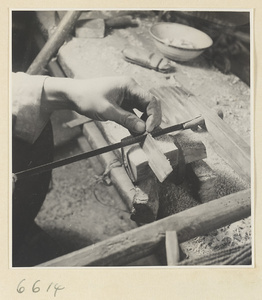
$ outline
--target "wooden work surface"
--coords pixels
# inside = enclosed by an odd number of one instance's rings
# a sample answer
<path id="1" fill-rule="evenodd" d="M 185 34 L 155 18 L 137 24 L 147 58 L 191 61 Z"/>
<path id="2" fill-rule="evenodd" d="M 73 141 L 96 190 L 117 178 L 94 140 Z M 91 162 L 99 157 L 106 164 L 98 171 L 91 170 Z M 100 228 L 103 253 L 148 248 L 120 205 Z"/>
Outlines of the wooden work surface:
<path id="1" fill-rule="evenodd" d="M 236 76 L 223 74 L 213 67 L 209 65 L 202 55 L 194 61 L 181 64 L 177 63 L 172 79 L 167 80 L 166 75 L 155 71 L 151 70 L 126 62 L 123 58 L 122 51 L 126 48 L 132 46 L 146 49 L 153 52 L 158 52 L 149 33 L 149 28 L 158 20 L 148 17 L 146 18 L 141 18 L 140 26 L 135 28 L 115 29 L 102 39 L 88 39 L 74 38 L 60 49 L 58 56 L 59 61 L 62 65 L 68 76 L 78 78 L 90 78 L 95 77 L 123 75 L 132 76 L 143 88 L 148 89 L 155 88 L 170 84 L 173 85 L 182 85 L 192 92 L 193 94 L 210 107 L 219 106 L 220 104 L 230 106 L 233 110 L 226 113 L 224 120 L 249 144 L 250 132 L 250 111 L 249 102 L 250 94 L 249 87 L 238 79 Z M 234 116 L 235 113 L 238 117 L 238 122 Z M 82 18 L 86 17 L 83 13 Z"/>
<path id="2" fill-rule="evenodd" d="M 182 86 L 188 90 L 202 103 L 210 107 L 220 107 L 224 112 L 224 120 L 246 143 L 250 145 L 250 94 L 249 87 L 235 76 L 222 74 L 205 60 L 204 55 L 190 62 L 184 63 L 176 63 L 175 72 L 170 74 L 163 74 L 125 61 L 122 54 L 123 50 L 131 46 L 146 49 L 153 52 L 159 53 L 155 46 L 148 30 L 157 19 L 152 16 L 146 16 L 141 13 L 139 26 L 134 28 L 116 29 L 111 31 L 103 38 L 97 38 L 88 39 L 71 37 L 60 49 L 58 53 L 58 60 L 67 76 L 75 78 L 90 78 L 108 76 L 132 76 L 144 89 L 153 91 L 162 99 L 163 121 L 169 125 L 186 120 L 199 114 L 199 111 L 191 108 L 187 112 L 177 106 L 177 102 L 172 105 L 173 98 L 158 92 L 168 87 L 174 88 Z M 222 196 L 247 187 L 250 184 L 245 182 L 223 162 L 223 155 L 217 156 L 215 152 L 218 148 L 212 137 L 205 132 L 197 133 L 207 148 L 207 161 L 220 177 L 227 178 L 222 185 L 217 186 L 218 195 Z M 111 144 L 130 134 L 126 129 L 112 122 L 97 122 L 98 126 L 103 133 L 106 140 Z M 38 18 L 49 33 L 55 18 L 49 12 L 38 12 Z M 80 18 L 95 17 L 108 17 L 110 13 L 100 12 L 87 13 L 83 12 Z M 237 150 L 232 147 L 232 153 Z"/>
<path id="3" fill-rule="evenodd" d="M 200 102 L 209 107 L 221 107 L 224 112 L 224 120 L 243 140 L 245 146 L 250 144 L 250 92 L 249 87 L 235 76 L 223 74 L 208 63 L 203 55 L 192 62 L 184 63 L 176 63 L 175 72 L 171 74 L 164 74 L 126 62 L 123 58 L 122 51 L 129 46 L 144 48 L 158 53 L 149 34 L 149 27 L 158 20 L 151 16 L 141 16 L 139 28 L 116 29 L 110 32 L 102 39 L 86 39 L 71 37 L 60 49 L 57 56 L 59 62 L 66 75 L 73 78 L 90 78 L 108 76 L 121 76 L 125 75 L 133 77 L 144 89 L 152 91 L 159 95 L 162 102 L 164 123 L 174 123 L 184 121 L 199 114 L 198 109 L 188 112 L 180 114 L 175 111 L 182 112 L 176 105 L 172 106 L 172 97 L 168 98 L 168 94 L 162 95 L 160 91 L 171 88 L 181 87 L 191 92 Z M 218 198 L 250 187 L 250 181 L 240 176 L 223 160 L 223 155 L 217 155 L 217 145 L 211 135 L 203 130 L 194 134 L 203 141 L 207 150 L 207 157 L 206 161 L 217 174 L 218 179 L 214 187 Z M 161 200 L 160 214 L 161 218 L 200 204 L 189 194 L 187 183 L 175 185 L 165 181 L 160 187 L 159 196 Z M 126 129 L 112 122 L 95 122 L 108 143 L 118 142 L 130 133 Z M 90 145 L 96 147 L 96 135 L 92 128 L 95 124 L 92 122 L 90 127 L 88 123 L 84 125 L 84 134 L 91 135 L 87 139 Z M 107 159 L 101 158 L 104 166 L 109 163 Z M 132 191 L 128 190 L 130 194 L 126 198 L 132 199 Z M 85 18 L 89 14 L 83 13 L 81 17 Z M 231 149 L 233 154 L 235 149 Z"/>

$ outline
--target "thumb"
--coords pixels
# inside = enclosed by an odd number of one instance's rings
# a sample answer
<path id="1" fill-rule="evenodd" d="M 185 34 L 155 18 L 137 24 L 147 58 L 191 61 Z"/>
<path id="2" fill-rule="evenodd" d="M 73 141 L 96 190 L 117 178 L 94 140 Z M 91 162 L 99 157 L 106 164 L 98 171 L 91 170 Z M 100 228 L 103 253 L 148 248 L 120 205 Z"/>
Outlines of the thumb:
<path id="1" fill-rule="evenodd" d="M 120 107 L 118 107 L 114 106 L 114 114 L 113 112 L 110 119 L 123 126 L 128 129 L 131 133 L 137 134 L 141 134 L 145 132 L 146 128 L 145 122 L 138 118 L 135 114 L 125 110 Z"/>

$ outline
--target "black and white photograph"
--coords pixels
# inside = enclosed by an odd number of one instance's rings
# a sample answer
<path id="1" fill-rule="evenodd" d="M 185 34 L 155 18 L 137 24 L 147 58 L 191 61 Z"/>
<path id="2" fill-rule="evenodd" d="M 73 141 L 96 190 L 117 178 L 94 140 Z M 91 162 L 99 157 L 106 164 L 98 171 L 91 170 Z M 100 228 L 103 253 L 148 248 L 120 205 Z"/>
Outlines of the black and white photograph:
<path id="1" fill-rule="evenodd" d="M 253 110 L 253 10 L 208 10 L 174 9 L 107 9 L 81 10 L 11 9 L 10 14 L 10 42 L 11 46 L 10 81 L 11 156 L 10 179 L 12 190 L 10 197 L 9 264 L 11 268 L 83 268 L 100 267 L 143 268 L 233 267 L 250 268 L 254 267 L 253 200 L 254 191 Z"/>

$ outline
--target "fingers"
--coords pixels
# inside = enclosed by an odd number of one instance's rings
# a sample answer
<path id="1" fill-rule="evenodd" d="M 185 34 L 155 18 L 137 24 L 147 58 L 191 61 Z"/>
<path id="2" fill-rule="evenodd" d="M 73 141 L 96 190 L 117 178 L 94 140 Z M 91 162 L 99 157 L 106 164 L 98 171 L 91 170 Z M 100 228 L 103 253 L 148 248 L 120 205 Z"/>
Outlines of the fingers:
<path id="1" fill-rule="evenodd" d="M 131 133 L 136 134 L 140 134 L 144 133 L 146 129 L 146 125 L 145 122 L 138 118 L 137 116 L 130 112 L 125 110 L 120 107 L 115 105 L 111 105 L 104 114 L 103 114 L 106 119 L 114 121 L 128 129 Z"/>
<path id="2" fill-rule="evenodd" d="M 135 81 L 131 79 L 129 83 L 127 88 L 127 92 L 125 96 L 124 102 L 122 105 L 122 107 L 126 108 L 131 106 L 132 108 L 136 108 L 146 113 L 148 117 L 146 123 L 146 131 L 150 132 L 155 128 L 160 125 L 162 118 L 161 104 L 159 99 L 158 99 L 154 96 L 148 92 L 144 91 Z"/>
<path id="3" fill-rule="evenodd" d="M 153 95 L 143 89 L 134 79 L 130 78 L 127 78 L 125 84 L 126 84 L 125 88 L 126 92 L 125 93 L 124 100 L 126 103 L 126 105 L 133 107 L 131 108 L 136 108 L 141 111 L 146 111 L 146 109 L 149 104 L 153 99 Z"/>
<path id="4" fill-rule="evenodd" d="M 152 101 L 148 104 L 146 111 L 148 117 L 146 121 L 146 131 L 149 132 L 153 131 L 153 129 L 157 127 L 161 124 L 162 118 L 162 113 L 161 108 L 160 101 L 154 97 L 153 97 Z"/>

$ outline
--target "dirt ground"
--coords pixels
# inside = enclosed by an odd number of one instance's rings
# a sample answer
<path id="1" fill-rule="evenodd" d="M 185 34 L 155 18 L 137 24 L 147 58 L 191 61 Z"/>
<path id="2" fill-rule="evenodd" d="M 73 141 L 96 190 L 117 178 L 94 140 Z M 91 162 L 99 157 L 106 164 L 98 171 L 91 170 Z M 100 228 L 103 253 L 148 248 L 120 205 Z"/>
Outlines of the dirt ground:
<path id="1" fill-rule="evenodd" d="M 135 228 L 135 226 L 129 218 L 129 212 L 113 186 L 108 186 L 99 181 L 99 175 L 103 174 L 103 169 L 98 160 L 94 158 L 89 160 L 84 160 L 53 170 L 52 187 L 36 220 L 39 226 L 51 236 L 57 240 L 67 253 L 95 243 L 99 241 L 126 231 L 131 227 Z M 78 144 L 77 139 L 74 139 L 57 150 L 56 159 L 70 156 L 82 152 Z"/>

